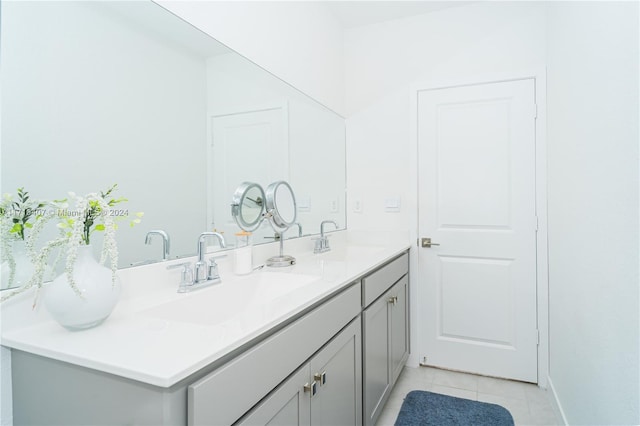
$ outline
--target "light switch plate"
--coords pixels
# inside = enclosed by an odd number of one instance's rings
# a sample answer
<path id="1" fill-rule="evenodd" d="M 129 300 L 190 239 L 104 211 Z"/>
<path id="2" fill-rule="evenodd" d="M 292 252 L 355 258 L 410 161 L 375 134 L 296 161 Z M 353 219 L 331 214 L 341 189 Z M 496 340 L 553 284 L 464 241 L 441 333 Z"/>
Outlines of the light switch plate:
<path id="1" fill-rule="evenodd" d="M 400 210 L 401 201 L 400 197 L 387 197 L 384 202 L 385 210 L 385 212 L 399 212 Z"/>
<path id="2" fill-rule="evenodd" d="M 297 207 L 299 212 L 310 212 L 311 210 L 311 204 L 310 197 L 298 197 L 296 200 Z"/>

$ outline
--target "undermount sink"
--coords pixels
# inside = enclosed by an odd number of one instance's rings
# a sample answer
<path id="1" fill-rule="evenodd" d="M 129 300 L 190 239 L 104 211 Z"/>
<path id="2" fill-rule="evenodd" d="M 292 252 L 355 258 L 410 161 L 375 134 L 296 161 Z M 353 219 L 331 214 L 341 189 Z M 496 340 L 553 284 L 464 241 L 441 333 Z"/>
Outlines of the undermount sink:
<path id="1" fill-rule="evenodd" d="M 277 299 L 318 280 L 318 276 L 265 271 L 258 274 L 254 274 L 247 277 L 231 281 L 182 295 L 180 299 L 171 301 L 140 312 L 144 316 L 171 321 L 194 323 L 207 326 L 216 325 L 231 320 L 241 314 L 264 308 Z"/>

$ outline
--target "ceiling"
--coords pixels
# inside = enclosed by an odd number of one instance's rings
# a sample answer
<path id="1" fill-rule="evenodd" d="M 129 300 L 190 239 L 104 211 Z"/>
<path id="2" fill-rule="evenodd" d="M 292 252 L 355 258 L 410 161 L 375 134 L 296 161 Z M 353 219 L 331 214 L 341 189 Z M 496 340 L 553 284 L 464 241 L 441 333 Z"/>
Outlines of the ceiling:
<path id="1" fill-rule="evenodd" d="M 475 1 L 461 1 L 455 0 L 441 1 L 419 0 L 410 1 L 398 0 L 374 1 L 354 0 L 352 1 L 324 1 L 323 3 L 339 21 L 344 29 L 352 28 L 376 23 L 410 16 L 428 13 L 448 8 L 468 5 Z"/>

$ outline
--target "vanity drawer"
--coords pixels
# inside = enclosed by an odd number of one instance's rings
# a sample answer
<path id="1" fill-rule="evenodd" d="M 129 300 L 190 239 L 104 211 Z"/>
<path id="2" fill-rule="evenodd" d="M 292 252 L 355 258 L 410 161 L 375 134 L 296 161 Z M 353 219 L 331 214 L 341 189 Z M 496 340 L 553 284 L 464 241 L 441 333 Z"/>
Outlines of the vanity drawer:
<path id="1" fill-rule="evenodd" d="M 236 421 L 303 363 L 354 318 L 360 313 L 361 293 L 360 283 L 356 283 L 343 292 L 337 295 L 267 339 L 207 376 L 188 387 L 188 425 L 229 425 Z"/>
<path id="2" fill-rule="evenodd" d="M 375 300 L 403 276 L 408 273 L 408 265 L 409 257 L 407 252 L 400 256 L 371 274 L 362 279 L 362 306 L 366 307 Z"/>

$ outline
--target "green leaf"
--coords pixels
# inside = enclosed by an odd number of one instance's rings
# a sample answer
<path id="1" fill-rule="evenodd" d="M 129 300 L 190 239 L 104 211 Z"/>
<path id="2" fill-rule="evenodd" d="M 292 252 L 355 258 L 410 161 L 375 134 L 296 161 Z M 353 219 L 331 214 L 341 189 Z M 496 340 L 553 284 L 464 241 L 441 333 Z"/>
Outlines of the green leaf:
<path id="1" fill-rule="evenodd" d="M 33 224 L 29 223 L 25 223 L 24 226 L 27 228 L 33 228 Z"/>
<path id="2" fill-rule="evenodd" d="M 95 230 L 98 231 L 104 231 L 105 229 L 105 225 L 103 224 L 98 224 L 95 226 Z"/>
<path id="3" fill-rule="evenodd" d="M 18 223 L 17 223 L 10 229 L 10 233 L 14 233 L 18 232 L 18 233 L 22 231 L 23 227 L 22 224 Z"/>

